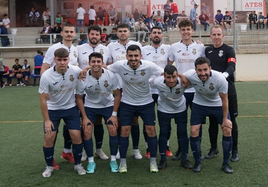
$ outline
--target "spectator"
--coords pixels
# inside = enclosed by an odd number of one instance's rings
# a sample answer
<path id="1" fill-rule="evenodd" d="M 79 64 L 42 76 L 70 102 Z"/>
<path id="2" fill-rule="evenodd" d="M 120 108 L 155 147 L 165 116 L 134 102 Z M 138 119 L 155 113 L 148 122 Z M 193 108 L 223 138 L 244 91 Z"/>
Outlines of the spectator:
<path id="1" fill-rule="evenodd" d="M 113 43 L 118 41 L 118 37 L 116 33 L 117 32 L 117 28 L 115 26 L 112 30 L 112 32 L 108 35 L 106 39 L 108 43 Z"/>
<path id="2" fill-rule="evenodd" d="M 233 23 L 232 18 L 229 14 L 229 13 L 230 12 L 226 11 L 224 16 L 223 19 L 223 24 L 225 29 L 229 31 L 231 31 Z M 227 23 L 229 25 L 229 29 L 228 30 Z"/>
<path id="3" fill-rule="evenodd" d="M 209 17 L 210 16 L 209 7 L 204 3 L 202 3 L 201 6 L 201 12 L 205 11 L 203 12 Z"/>
<path id="4" fill-rule="evenodd" d="M 263 30 L 264 28 L 265 24 L 264 26 L 264 21 L 265 17 L 262 15 L 262 12 L 260 12 L 257 20 L 257 29 L 261 28 L 261 26 Z"/>
<path id="5" fill-rule="evenodd" d="M 22 86 L 27 86 L 27 83 L 30 72 L 30 64 L 29 66 L 28 62 L 26 58 L 24 61 L 24 63 L 21 69 L 21 76 L 22 74 L 21 78 L 24 78 L 24 82 L 21 83 Z"/>
<path id="6" fill-rule="evenodd" d="M 8 78 L 9 77 L 9 73 L 10 73 L 9 67 L 4 65 L 4 72 L 3 77 L 7 77 Z M 5 83 L 3 81 L 3 87 L 1 88 L 5 87 Z M 9 86 L 9 84 L 6 85 Z"/>
<path id="7" fill-rule="evenodd" d="M 257 22 L 257 15 L 255 11 L 252 11 L 249 15 L 249 26 L 251 31 L 252 27 L 252 24 L 256 24 Z"/>
<path id="8" fill-rule="evenodd" d="M 89 26 L 94 25 L 94 23 L 96 16 L 96 12 L 93 5 L 91 5 L 88 13 L 89 15 Z"/>
<path id="9" fill-rule="evenodd" d="M 190 14 L 190 19 L 193 23 L 194 27 L 194 31 L 196 31 L 196 19 L 197 13 L 196 15 L 196 10 L 198 6 L 198 4 L 194 4 L 194 7 L 191 9 Z"/>
<path id="10" fill-rule="evenodd" d="M 43 12 L 42 16 L 44 23 L 45 26 L 47 21 L 50 23 L 48 24 L 52 24 L 50 22 L 50 18 L 51 14 L 49 8 L 45 8 L 47 9 Z"/>
<path id="11" fill-rule="evenodd" d="M 105 24 L 105 15 L 106 11 L 100 6 L 98 11 L 96 13 L 97 17 L 96 15 L 96 24 L 99 24 L 99 21 L 102 21 L 102 26 L 106 25 Z"/>
<path id="12" fill-rule="evenodd" d="M 135 27 L 135 25 L 134 27 L 135 22 L 133 14 L 129 14 L 125 19 L 125 23 L 127 23 L 129 27 L 130 32 L 131 31 L 134 31 Z"/>
<path id="13" fill-rule="evenodd" d="M 34 58 L 34 82 L 33 86 L 37 85 L 36 84 L 36 78 L 39 77 L 40 77 L 40 73 L 43 61 L 44 56 L 43 58 L 42 53 L 40 50 L 37 50 L 37 54 Z"/>
<path id="14" fill-rule="evenodd" d="M 145 41 L 146 34 L 149 30 L 144 23 L 142 18 L 139 18 L 139 21 L 135 23 L 135 29 L 137 33 L 137 38 L 136 38 L 137 40 L 135 41 L 139 42 L 141 36 L 143 37 L 142 42 L 146 42 Z"/>
<path id="15" fill-rule="evenodd" d="M 199 15 L 199 19 L 202 25 L 204 25 L 204 31 L 207 31 L 207 26 L 211 26 L 209 24 L 209 18 L 205 11 L 202 11 L 200 17 Z"/>
<path id="16" fill-rule="evenodd" d="M 117 14 L 118 16 L 116 9 L 115 8 L 111 8 L 109 12 L 108 11 L 109 19 L 109 26 L 115 26 L 117 21 Z"/>
<path id="17" fill-rule="evenodd" d="M 222 26 L 223 26 L 222 22 L 223 16 L 223 14 L 221 14 L 221 10 L 217 10 L 217 14 L 215 15 L 215 19 L 214 24 L 218 24 Z"/>
<path id="18" fill-rule="evenodd" d="M 34 25 L 38 25 L 38 21 L 40 16 L 39 12 L 37 11 L 33 8 L 32 7 L 29 15 L 30 19 L 30 26 Z"/>
<path id="19" fill-rule="evenodd" d="M 63 23 L 63 17 L 62 17 L 60 12 L 58 12 L 55 19 L 55 23 L 57 23 L 60 28 Z"/>
<path id="20" fill-rule="evenodd" d="M 8 14 L 4 14 L 4 17 L 2 21 L 4 26 L 8 29 L 10 28 L 10 20 L 7 15 Z"/>
<path id="21" fill-rule="evenodd" d="M 8 78 L 8 82 L 9 86 L 12 86 L 11 78 L 16 76 L 17 78 L 17 82 L 18 80 L 17 86 L 20 86 L 21 78 L 22 77 L 21 72 L 21 67 L 22 67 L 19 63 L 19 59 L 15 59 L 15 63 L 12 67 L 12 72 L 13 73 L 9 74 Z"/>
<path id="22" fill-rule="evenodd" d="M 137 8 L 136 8 L 133 13 L 134 19 L 136 23 L 139 19 L 140 17 L 140 15 Z"/>
<path id="23" fill-rule="evenodd" d="M 172 20 L 174 28 L 178 27 L 177 26 L 177 20 L 178 14 L 179 12 L 177 3 L 173 2 L 173 0 L 170 0 L 171 4 L 171 10 L 172 16 Z"/>
<path id="24" fill-rule="evenodd" d="M 84 32 L 84 28 L 80 28 L 80 39 L 78 43 L 78 45 L 83 45 L 81 44 L 87 43 L 87 35 L 85 31 Z"/>
<path id="25" fill-rule="evenodd" d="M 163 24 L 163 18 L 161 14 L 161 12 L 159 9 L 157 12 L 157 16 L 156 14 L 153 19 L 156 20 L 156 26 L 158 26 L 162 28 L 163 30 L 167 30 L 166 29 Z"/>
<path id="26" fill-rule="evenodd" d="M 78 32 L 78 28 L 80 24 L 80 27 L 83 27 L 84 21 L 84 15 L 86 12 L 84 8 L 82 8 L 82 4 L 80 3 L 79 2 L 78 7 L 76 13 L 77 20 L 76 23 L 76 32 Z"/>
<path id="27" fill-rule="evenodd" d="M 168 25 L 171 31 L 172 29 L 172 16 L 171 16 L 169 11 L 165 11 L 164 19 L 164 23 L 167 29 L 167 27 Z"/>
<path id="28" fill-rule="evenodd" d="M 101 35 L 101 42 L 106 44 L 107 42 L 107 38 L 108 34 L 107 33 L 107 29 L 105 28 L 103 28 L 103 31 Z"/>
<path id="29" fill-rule="evenodd" d="M 166 11 L 170 13 L 171 9 L 170 2 L 170 0 L 167 0 L 167 2 L 164 6 L 164 10 L 166 13 Z"/>
<path id="30" fill-rule="evenodd" d="M 11 44 L 10 43 L 8 36 L 7 37 L 8 32 L 7 28 L 3 25 L 3 22 L 0 22 L 0 33 L 1 37 L 0 35 L 2 47 L 5 47 Z"/>
<path id="31" fill-rule="evenodd" d="M 52 29 L 49 23 L 50 22 L 46 22 L 44 27 L 43 28 L 41 32 L 41 39 L 42 39 L 44 43 L 51 43 L 49 42 L 50 40 L 50 34 L 52 33 Z"/>
<path id="32" fill-rule="evenodd" d="M 62 38 L 60 34 L 62 30 L 61 26 L 60 26 L 56 23 L 55 22 L 53 29 L 52 28 L 53 38 L 53 42 L 58 42 L 62 41 Z"/>
<path id="33" fill-rule="evenodd" d="M 3 81 L 4 67 L 4 63 L 2 58 L 0 54 L 0 88 L 4 88 L 5 85 Z"/>
<path id="34" fill-rule="evenodd" d="M 183 12 L 177 16 L 179 16 L 178 21 L 178 25 L 179 23 L 180 22 L 183 20 L 188 19 L 188 17 L 185 13 L 185 11 L 181 11 Z"/>

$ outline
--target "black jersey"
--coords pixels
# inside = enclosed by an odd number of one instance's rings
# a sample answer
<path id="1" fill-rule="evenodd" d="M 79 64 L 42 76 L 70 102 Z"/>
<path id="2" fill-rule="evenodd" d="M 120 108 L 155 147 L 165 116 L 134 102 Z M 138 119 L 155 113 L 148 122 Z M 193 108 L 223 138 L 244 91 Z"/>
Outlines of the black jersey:
<path id="1" fill-rule="evenodd" d="M 235 52 L 233 48 L 232 47 L 225 44 L 224 44 L 219 48 L 215 48 L 212 46 L 207 47 L 205 50 L 206 57 L 210 60 L 212 69 L 221 72 L 227 72 L 229 75 L 227 79 L 228 83 L 228 94 L 236 94 L 236 91 L 234 81 L 235 81 L 234 77 L 234 73 L 236 65 L 236 61 Z"/>

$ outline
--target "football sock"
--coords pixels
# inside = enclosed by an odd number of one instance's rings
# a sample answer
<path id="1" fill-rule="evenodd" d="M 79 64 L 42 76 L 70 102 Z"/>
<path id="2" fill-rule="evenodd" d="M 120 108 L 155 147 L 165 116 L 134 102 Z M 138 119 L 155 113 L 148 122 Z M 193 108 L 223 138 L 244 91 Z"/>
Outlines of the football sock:
<path id="1" fill-rule="evenodd" d="M 88 157 L 93 157 L 93 142 L 91 137 L 89 140 L 83 140 L 84 146 L 85 151 Z"/>
<path id="2" fill-rule="evenodd" d="M 97 124 L 99 125 L 94 125 L 94 134 L 96 145 L 96 149 L 101 149 L 102 146 L 104 133 L 103 124 Z"/>
<path id="3" fill-rule="evenodd" d="M 120 144 L 119 148 L 120 154 L 120 158 L 124 158 L 122 159 L 126 158 L 127 151 L 129 144 L 129 137 L 121 137 L 120 135 L 120 137 L 119 146 Z"/>
<path id="4" fill-rule="evenodd" d="M 47 166 L 51 166 L 52 168 L 53 164 L 53 160 L 54 150 L 54 145 L 53 147 L 47 148 L 43 147 L 43 150 L 45 159 Z"/>
<path id="5" fill-rule="evenodd" d="M 152 157 L 156 157 L 157 153 L 157 136 L 153 136 L 155 137 L 148 137 L 148 145 L 150 152 L 150 156 Z"/>
<path id="6" fill-rule="evenodd" d="M 139 124 L 135 125 L 132 125 L 131 128 L 131 133 L 132 139 L 133 149 L 139 149 L 139 145 L 140 133 Z"/>
<path id="7" fill-rule="evenodd" d="M 232 139 L 231 135 L 230 137 L 223 136 L 222 139 L 223 155 L 223 164 L 228 164 L 230 156 L 232 150 L 232 146 L 233 142 L 232 143 Z"/>
<path id="8" fill-rule="evenodd" d="M 200 145 L 200 140 L 199 136 L 195 137 L 190 137 L 190 142 L 193 155 L 195 159 L 195 163 L 201 163 L 200 154 L 200 148 L 201 150 Z"/>
<path id="9" fill-rule="evenodd" d="M 75 161 L 75 165 L 77 165 L 81 163 L 82 151 L 83 145 L 82 143 L 80 144 L 73 144 L 72 148 L 73 152 L 74 159 Z"/>
<path id="10" fill-rule="evenodd" d="M 118 143 L 118 139 L 117 135 L 115 136 L 109 136 L 110 151 L 110 154 L 115 156 L 117 153 Z"/>

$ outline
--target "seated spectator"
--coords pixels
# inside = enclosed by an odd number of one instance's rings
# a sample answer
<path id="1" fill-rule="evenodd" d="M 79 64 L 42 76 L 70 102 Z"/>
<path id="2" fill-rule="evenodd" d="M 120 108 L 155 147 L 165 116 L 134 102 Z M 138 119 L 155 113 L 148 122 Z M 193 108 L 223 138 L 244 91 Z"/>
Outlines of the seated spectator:
<path id="1" fill-rule="evenodd" d="M 263 30 L 265 26 L 264 21 L 265 18 L 262 14 L 262 12 L 260 12 L 257 20 L 257 29 L 262 28 Z"/>
<path id="2" fill-rule="evenodd" d="M 6 77 L 8 79 L 10 72 L 10 71 L 8 66 L 4 65 L 4 72 L 3 77 Z M 3 82 L 3 86 L 2 89 L 5 85 L 5 82 Z M 8 83 L 7 87 L 9 85 Z"/>
<path id="3" fill-rule="evenodd" d="M 226 30 L 231 31 L 233 24 L 232 17 L 230 16 L 228 11 L 226 11 L 224 16 L 223 19 L 223 25 Z M 228 26 L 229 24 L 229 30 L 228 28 L 227 24 Z"/>
<path id="4" fill-rule="evenodd" d="M 257 22 L 257 18 L 258 18 L 256 13 L 257 12 L 253 11 L 249 14 L 248 20 L 249 18 L 249 27 L 251 31 L 252 28 L 252 24 L 256 24 Z"/>
<path id="5" fill-rule="evenodd" d="M 127 23 L 129 27 L 130 32 L 131 31 L 134 31 L 135 27 L 135 25 L 134 27 L 135 21 L 133 15 L 134 14 L 129 14 L 125 19 L 125 23 Z"/>
<path id="6" fill-rule="evenodd" d="M 188 19 L 188 17 L 185 13 L 185 11 L 182 11 L 182 13 L 178 15 L 178 25 L 180 21 L 181 22 L 183 20 Z"/>
<path id="7" fill-rule="evenodd" d="M 49 42 L 50 38 L 50 35 L 48 35 L 52 33 L 52 29 L 49 23 L 50 22 L 46 22 L 46 23 L 41 32 L 41 39 L 42 39 L 44 43 L 51 43 Z"/>
<path id="8" fill-rule="evenodd" d="M 49 8 L 45 8 L 47 9 L 43 12 L 42 17 L 44 22 L 44 27 L 45 25 L 45 23 L 48 22 L 49 22 L 50 25 L 50 18 L 51 14 Z"/>
<path id="9" fill-rule="evenodd" d="M 169 11 L 165 11 L 164 19 L 164 23 L 167 29 L 168 25 L 171 31 L 172 29 L 172 17 Z"/>
<path id="10" fill-rule="evenodd" d="M 81 44 L 87 43 L 87 35 L 85 31 L 83 30 L 85 29 L 80 27 L 80 39 L 78 43 L 78 45 L 83 45 Z"/>
<path id="11" fill-rule="evenodd" d="M 38 11 L 37 11 L 33 8 L 31 8 L 31 10 L 29 14 L 30 20 L 30 26 L 36 25 L 37 27 L 39 25 L 38 22 L 40 15 Z"/>
<path id="12" fill-rule="evenodd" d="M 34 82 L 33 86 L 37 85 L 36 84 L 36 78 L 39 77 L 40 77 L 40 73 L 43 62 L 44 57 L 43 56 L 41 51 L 39 50 L 37 50 L 37 54 L 34 58 Z"/>
<path id="13" fill-rule="evenodd" d="M 138 22 L 140 17 L 140 13 L 139 13 L 137 8 L 136 8 L 133 13 L 134 18 L 135 22 Z"/>
<path id="14" fill-rule="evenodd" d="M 4 18 L 2 20 L 4 26 L 8 29 L 10 28 L 10 20 L 7 15 L 8 14 L 4 14 Z"/>
<path id="15" fill-rule="evenodd" d="M 55 19 L 55 23 L 57 23 L 59 27 L 61 27 L 63 23 L 63 17 L 62 17 L 60 12 L 58 12 Z"/>
<path id="16" fill-rule="evenodd" d="M 3 88 L 5 84 L 4 83 L 3 79 L 4 69 L 4 63 L 2 58 L 0 54 L 0 88 Z"/>
<path id="17" fill-rule="evenodd" d="M 115 8 L 111 8 L 108 12 L 109 18 L 109 26 L 115 26 L 117 22 L 117 14 L 118 16 L 116 9 Z"/>
<path id="18" fill-rule="evenodd" d="M 17 86 L 20 86 L 22 74 L 21 76 L 21 67 L 22 67 L 19 63 L 19 59 L 15 59 L 15 63 L 12 67 L 12 72 L 13 73 L 9 74 L 8 79 L 8 85 L 11 86 L 12 86 L 11 78 L 16 76 L 17 78 L 17 82 L 18 80 Z"/>
<path id="19" fill-rule="evenodd" d="M 98 11 L 96 13 L 96 24 L 99 24 L 99 21 L 102 21 L 102 26 L 106 25 L 105 24 L 105 13 L 106 13 L 105 9 L 104 9 L 100 6 Z"/>
<path id="20" fill-rule="evenodd" d="M 3 24 L 3 22 L 0 22 L 0 33 L 1 37 L 0 35 L 1 41 L 1 43 L 2 47 L 6 47 L 6 46 L 10 45 L 10 42 L 7 33 L 8 35 L 8 31 L 7 29 Z"/>
<path id="21" fill-rule="evenodd" d="M 164 31 L 166 31 L 166 27 L 165 29 L 163 22 L 163 18 L 161 14 L 161 12 L 159 9 L 157 12 L 157 15 L 156 15 L 152 18 L 157 21 L 155 21 L 156 25 L 157 26 L 163 28 Z"/>
<path id="22" fill-rule="evenodd" d="M 146 42 L 145 41 L 146 34 L 149 30 L 144 23 L 142 18 L 139 18 L 139 21 L 135 23 L 135 29 L 137 33 L 136 41 L 140 42 L 139 41 L 141 36 L 143 37 L 142 40 L 142 42 Z"/>
<path id="23" fill-rule="evenodd" d="M 204 31 L 207 31 L 207 26 L 211 26 L 209 24 L 209 18 L 205 12 L 206 11 L 202 11 L 200 16 L 199 17 L 200 22 L 203 26 L 204 24 Z"/>
<path id="24" fill-rule="evenodd" d="M 107 45 L 109 43 L 113 43 L 118 41 L 118 37 L 116 33 L 117 32 L 117 28 L 115 26 L 112 30 L 112 32 L 106 37 Z"/>
<path id="25" fill-rule="evenodd" d="M 107 29 L 105 28 L 103 28 L 103 31 L 101 35 L 101 42 L 106 44 L 107 42 L 107 38 L 108 34 L 107 33 Z"/>
<path id="26" fill-rule="evenodd" d="M 29 78 L 30 72 L 30 65 L 28 63 L 27 59 L 25 59 L 24 62 L 23 66 L 21 68 L 21 78 L 24 78 L 24 82 L 21 83 L 22 86 L 27 86 L 28 76 Z"/>
<path id="27" fill-rule="evenodd" d="M 62 41 L 62 37 L 60 33 L 61 33 L 62 29 L 61 26 L 60 26 L 56 23 L 55 22 L 53 29 L 52 27 L 53 38 L 53 42 L 61 42 Z"/>
<path id="28" fill-rule="evenodd" d="M 217 14 L 215 15 L 214 24 L 217 25 L 217 24 L 223 26 L 222 19 L 223 21 L 223 14 L 221 14 L 221 10 L 217 10 Z"/>

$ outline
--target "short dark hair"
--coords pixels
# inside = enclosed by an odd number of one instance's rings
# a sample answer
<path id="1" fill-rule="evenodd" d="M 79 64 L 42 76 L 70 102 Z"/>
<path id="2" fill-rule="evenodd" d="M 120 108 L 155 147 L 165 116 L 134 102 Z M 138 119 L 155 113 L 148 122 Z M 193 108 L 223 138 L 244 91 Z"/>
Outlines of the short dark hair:
<path id="1" fill-rule="evenodd" d="M 217 10 L 217 12 L 221 12 L 221 10 Z"/>
<path id="2" fill-rule="evenodd" d="M 207 64 L 209 65 L 207 66 L 211 66 L 210 60 L 208 58 L 204 57 L 200 57 L 196 59 L 195 62 L 195 67 L 197 67 L 197 65 L 201 65 L 206 63 Z"/>
<path id="3" fill-rule="evenodd" d="M 16 57 L 15 61 L 19 61 L 18 57 L 17 59 Z"/>
<path id="4" fill-rule="evenodd" d="M 91 30 L 96 30 L 94 31 L 100 32 L 100 36 L 102 34 L 102 30 L 100 26 L 98 25 L 92 25 L 88 28 L 88 32 L 89 34 Z"/>
<path id="5" fill-rule="evenodd" d="M 28 62 L 27 58 L 26 60 L 25 58 L 24 61 Z"/>
<path id="6" fill-rule="evenodd" d="M 54 57 L 64 58 L 65 57 L 69 57 L 69 53 L 67 49 L 63 48 L 58 48 L 60 49 L 55 50 L 54 55 Z"/>
<path id="7" fill-rule="evenodd" d="M 141 50 L 139 46 L 137 45 L 130 45 L 127 49 L 126 53 L 127 52 L 128 54 L 128 51 L 132 51 L 139 50 L 141 54 Z"/>
<path id="8" fill-rule="evenodd" d="M 153 29 L 155 29 L 163 31 L 163 28 L 158 26 L 153 26 L 155 27 L 152 27 L 151 31 L 153 31 Z"/>
<path id="9" fill-rule="evenodd" d="M 191 21 L 187 19 L 180 21 L 179 26 L 179 28 L 184 27 L 191 26 L 189 27 L 193 28 L 193 24 L 192 21 Z"/>
<path id="10" fill-rule="evenodd" d="M 8 15 L 6 14 L 3 15 L 4 17 Z"/>
<path id="11" fill-rule="evenodd" d="M 97 52 L 94 52 L 90 54 L 89 57 L 89 62 L 90 62 L 92 57 L 99 58 L 101 58 L 102 62 L 103 60 L 103 55 L 102 54 Z"/>
<path id="12" fill-rule="evenodd" d="M 117 28 L 117 29 L 121 28 L 125 28 L 129 29 L 129 25 L 125 23 L 122 23 L 118 25 Z"/>
<path id="13" fill-rule="evenodd" d="M 164 69 L 164 73 L 171 75 L 174 75 L 172 74 L 176 71 L 177 73 L 177 68 L 173 65 L 166 65 Z"/>
<path id="14" fill-rule="evenodd" d="M 67 21 L 64 25 L 63 23 L 62 30 L 64 30 L 64 27 L 71 27 L 75 28 L 75 27 L 72 23 L 68 21 L 68 23 Z"/>
<path id="15" fill-rule="evenodd" d="M 111 29 L 117 31 L 117 29 L 118 28 L 114 27 Z"/>
<path id="16" fill-rule="evenodd" d="M 37 53 L 40 54 L 42 53 L 41 50 L 37 50 Z"/>
<path id="17" fill-rule="evenodd" d="M 107 31 L 107 29 L 105 28 L 103 28 L 103 31 Z"/>

